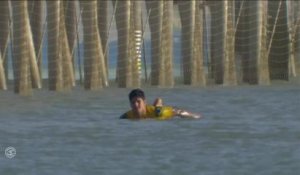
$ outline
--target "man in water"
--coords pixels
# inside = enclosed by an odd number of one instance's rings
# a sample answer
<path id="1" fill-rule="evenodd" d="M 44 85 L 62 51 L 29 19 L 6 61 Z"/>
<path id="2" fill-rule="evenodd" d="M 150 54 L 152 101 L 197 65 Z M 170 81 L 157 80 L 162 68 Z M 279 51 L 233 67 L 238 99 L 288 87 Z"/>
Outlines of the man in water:
<path id="1" fill-rule="evenodd" d="M 167 106 L 163 106 L 162 99 L 158 98 L 155 100 L 153 105 L 147 105 L 144 92 L 140 89 L 133 89 L 129 94 L 129 98 L 131 109 L 131 110 L 123 114 L 120 118 L 123 119 L 134 119 L 153 118 L 165 120 L 163 119 L 169 119 L 175 116 L 178 116 L 184 118 L 201 118 L 201 116 L 199 115 L 193 114 L 184 110 L 177 109 L 173 107 Z"/>

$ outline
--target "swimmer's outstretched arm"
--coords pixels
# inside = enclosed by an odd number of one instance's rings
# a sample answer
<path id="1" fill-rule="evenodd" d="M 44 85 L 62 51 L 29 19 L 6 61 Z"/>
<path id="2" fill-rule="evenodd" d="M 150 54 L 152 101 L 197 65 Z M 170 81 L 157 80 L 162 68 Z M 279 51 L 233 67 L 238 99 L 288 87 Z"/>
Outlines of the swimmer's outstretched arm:
<path id="1" fill-rule="evenodd" d="M 184 118 L 192 118 L 197 119 L 202 118 L 202 116 L 198 114 L 191 113 L 187 111 L 181 109 L 175 108 L 173 110 L 175 116 L 178 116 Z"/>
<path id="2" fill-rule="evenodd" d="M 184 118 L 192 118 L 197 119 L 202 118 L 202 116 L 198 114 L 191 113 L 187 111 L 181 109 L 175 108 L 173 110 L 174 116 L 178 116 Z M 163 100 L 160 98 L 156 98 L 154 101 L 153 106 L 158 107 L 164 106 L 163 105 Z"/>

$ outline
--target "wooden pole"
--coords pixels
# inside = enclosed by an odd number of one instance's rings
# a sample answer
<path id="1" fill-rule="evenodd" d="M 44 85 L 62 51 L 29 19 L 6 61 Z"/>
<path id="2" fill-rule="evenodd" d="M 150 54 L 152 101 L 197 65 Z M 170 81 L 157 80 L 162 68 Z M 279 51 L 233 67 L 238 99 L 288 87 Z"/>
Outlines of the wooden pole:
<path id="1" fill-rule="evenodd" d="M 195 19 L 196 1 L 194 0 L 190 0 L 192 1 L 183 1 L 178 4 L 181 20 L 182 27 L 181 38 L 181 48 L 182 58 L 183 72 L 184 84 L 189 85 L 193 84 L 194 86 L 196 83 L 196 66 L 194 56 L 194 49 L 195 31 L 194 33 L 195 27 Z"/>
<path id="2" fill-rule="evenodd" d="M 164 81 L 165 79 L 164 86 L 167 87 L 173 87 L 174 85 L 173 66 L 173 20 L 173 1 L 164 1 L 163 3 L 163 7 L 162 32 L 162 44 L 163 53 L 164 60 L 164 69 L 161 71 L 164 71 Z"/>
<path id="3" fill-rule="evenodd" d="M 286 8 L 288 17 L 287 21 L 288 25 L 289 37 L 289 59 L 289 76 L 292 77 L 297 77 L 296 66 L 296 59 L 295 61 L 296 53 L 296 36 L 295 38 L 296 34 L 297 28 L 298 27 L 297 23 L 299 23 L 297 19 L 299 17 L 295 16 L 294 17 L 295 12 L 294 10 L 294 6 L 296 6 L 296 3 L 293 1 L 286 1 Z"/>
<path id="4" fill-rule="evenodd" d="M 256 40 L 258 41 L 257 48 L 257 59 L 256 64 L 257 68 L 258 84 L 261 85 L 269 85 L 270 83 L 269 67 L 268 60 L 268 56 L 269 52 L 267 49 L 267 28 L 266 30 L 267 22 L 267 1 L 257 1 L 258 8 L 258 14 L 257 18 L 258 26 L 258 31 L 257 35 L 258 39 Z"/>
<path id="5" fill-rule="evenodd" d="M 58 54 L 62 57 L 61 59 L 63 67 L 63 80 L 64 88 L 65 90 L 69 90 L 73 87 L 71 86 L 75 86 L 75 79 L 73 66 L 74 64 L 72 60 L 71 50 L 69 45 L 67 32 L 66 27 L 67 23 L 66 25 L 65 8 L 66 3 L 61 3 L 60 6 L 60 14 L 59 27 L 60 37 L 59 44 L 61 49 L 60 50 L 60 54 Z"/>
<path id="6" fill-rule="evenodd" d="M 84 84 L 85 89 L 90 90 L 97 90 L 102 88 L 103 86 L 101 77 L 99 67 L 100 69 L 100 60 L 104 60 L 102 48 L 100 42 L 101 42 L 98 29 L 97 18 L 97 1 L 93 0 L 94 1 L 87 1 L 82 0 L 80 3 L 82 10 L 82 20 L 84 32 L 84 68 L 85 75 Z"/>
<path id="7" fill-rule="evenodd" d="M 8 56 L 7 52 L 8 44 L 10 33 L 11 27 L 10 22 L 9 5 L 9 1 L 7 0 L 2 0 L 4 1 L 0 1 L 0 20 L 1 24 L 0 33 L 0 51 L 2 55 L 1 56 L 3 64 L 4 74 L 7 81 L 8 78 Z"/>
<path id="8" fill-rule="evenodd" d="M 288 30 L 289 42 L 289 77 L 297 77 L 296 67 L 295 54 L 295 33 L 297 26 L 297 22 L 294 23 L 295 20 L 296 22 L 294 15 L 294 8 L 295 2 L 293 1 L 287 1 L 284 3 L 286 3 L 287 21 Z"/>
<path id="9" fill-rule="evenodd" d="M 114 0 L 114 6 L 118 6 L 116 8 L 116 21 L 118 33 L 118 48 L 117 75 L 118 87 L 131 87 L 132 85 L 132 67 L 131 58 L 129 57 L 130 51 L 129 45 L 130 43 L 130 39 L 129 35 L 130 29 L 130 0 L 125 0 L 127 1 L 122 1 L 122 3 L 118 3 Z"/>
<path id="10" fill-rule="evenodd" d="M 203 42 L 202 44 L 203 36 L 203 12 L 201 5 L 202 7 L 202 2 L 193 0 L 191 1 L 186 1 L 178 2 L 182 26 L 182 35 L 181 44 L 183 72 L 184 84 L 193 85 L 193 86 L 204 85 L 206 84 L 205 76 L 203 68 Z"/>
<path id="11" fill-rule="evenodd" d="M 203 31 L 204 25 L 204 20 L 203 22 L 204 16 L 204 3 L 202 0 L 200 1 L 196 1 L 195 22 L 195 28 L 194 33 L 195 31 L 194 50 L 194 56 L 196 68 L 193 69 L 197 69 L 195 71 L 196 75 L 196 79 L 194 80 L 195 84 L 195 85 L 204 86 L 206 85 L 206 77 L 204 69 L 203 61 L 204 57 L 203 41 L 203 37 L 204 29 Z"/>
<path id="12" fill-rule="evenodd" d="M 43 20 L 42 18 L 44 10 L 44 1 L 28 1 L 28 10 L 30 19 L 31 29 L 33 40 L 34 46 L 36 53 L 35 52 L 38 67 L 40 78 L 42 77 L 42 52 L 40 52 L 42 46 L 43 30 Z"/>
<path id="13" fill-rule="evenodd" d="M 49 86 L 49 90 L 58 91 L 62 91 L 63 89 L 63 76 L 62 63 L 60 53 L 60 38 L 59 40 L 60 34 L 59 26 L 60 20 L 60 1 L 46 1 L 47 3 L 47 9 L 48 31 L 48 72 Z"/>
<path id="14" fill-rule="evenodd" d="M 107 77 L 109 74 L 108 67 L 109 69 L 109 54 L 106 52 L 108 45 L 107 46 L 108 40 L 108 2 L 110 1 L 104 0 L 98 0 L 97 3 L 97 7 L 98 23 L 98 27 L 99 33 L 101 40 L 101 44 L 103 48 L 104 54 L 105 66 L 105 70 L 101 70 L 106 72 Z M 108 77 L 107 78 L 108 80 Z"/>
<path id="15" fill-rule="evenodd" d="M 146 7 L 149 14 L 150 9 L 151 11 L 149 18 L 149 23 L 151 34 L 151 85 L 160 85 L 161 80 L 162 76 L 160 74 L 162 58 L 161 57 L 161 37 L 162 21 L 160 20 L 162 16 L 162 9 L 159 7 L 163 7 L 160 5 L 161 1 L 151 0 L 148 1 L 146 1 Z"/>
<path id="16" fill-rule="evenodd" d="M 13 60 L 15 67 L 14 65 L 15 79 L 15 92 L 21 95 L 27 96 L 32 94 L 31 86 L 30 73 L 30 62 L 29 58 L 28 41 L 28 28 L 27 24 L 26 17 L 28 18 L 27 3 L 26 1 L 12 1 L 13 14 L 14 38 L 14 44 L 13 48 L 14 52 L 14 56 Z"/>
<path id="17" fill-rule="evenodd" d="M 70 51 L 69 51 L 71 55 L 72 68 L 74 72 L 72 73 L 74 78 L 72 85 L 75 86 L 75 60 L 74 49 L 76 45 L 77 31 L 77 26 L 76 28 L 77 22 L 77 10 L 76 1 L 72 0 L 66 0 L 68 1 L 63 1 L 64 3 L 64 11 L 65 19 L 64 17 L 65 23 L 65 29 L 67 34 L 68 46 Z"/>
<path id="18" fill-rule="evenodd" d="M 62 57 L 61 59 L 63 66 L 63 77 L 64 90 L 70 90 L 72 86 L 75 86 L 75 81 L 73 65 L 72 59 L 71 50 L 69 46 L 67 33 L 66 29 L 65 16 L 64 9 L 66 4 L 62 3 L 60 5 L 60 18 L 59 27 L 60 37 L 59 44 L 61 49 L 60 50 L 60 54 L 58 54 Z"/>
<path id="19" fill-rule="evenodd" d="M 35 48 L 33 38 L 33 36 L 30 24 L 28 10 L 26 9 L 25 15 L 26 34 L 27 32 L 26 38 L 27 36 L 27 48 L 29 51 L 29 59 L 31 75 L 32 87 L 40 89 L 42 86 L 40 73 L 39 68 L 37 62 L 37 60 Z"/>
<path id="20" fill-rule="evenodd" d="M 224 25 L 223 23 L 224 29 L 224 34 L 225 32 L 224 39 L 224 62 L 223 60 L 224 68 L 224 73 L 223 84 L 226 85 L 237 85 L 236 73 L 235 66 L 235 39 L 234 30 L 235 28 L 233 20 L 233 11 L 234 1 L 228 0 L 223 1 L 224 5 L 223 4 L 224 10 Z"/>
<path id="21" fill-rule="evenodd" d="M 0 4 L 1 11 L 0 12 L 0 21 L 2 25 L 1 29 L 0 30 L 0 89 L 2 90 L 6 90 L 7 88 L 7 83 L 6 83 L 8 71 L 7 70 L 7 51 L 9 36 L 10 29 L 9 20 L 9 14 L 8 1 L 1 1 Z M 3 60 L 4 57 L 4 62 Z"/>
<path id="22" fill-rule="evenodd" d="M 295 51 L 294 49 L 295 55 L 295 65 L 296 73 L 299 77 L 300 73 L 300 3 L 299 1 L 295 1 L 294 3 L 295 15 L 294 13 L 296 20 L 295 25 L 295 29 L 293 37 L 294 38 L 295 46 Z"/>
<path id="23" fill-rule="evenodd" d="M 157 32 L 159 33 L 158 44 L 159 58 L 157 63 L 158 63 L 157 67 L 158 69 L 158 73 L 157 77 L 158 81 L 158 86 L 163 87 L 164 87 L 165 83 L 165 69 L 164 71 L 165 65 L 165 58 L 164 56 L 165 48 L 163 48 L 163 40 L 164 40 L 162 31 L 163 29 L 163 13 L 164 5 L 163 1 L 157 1 L 157 7 L 158 13 L 156 14 L 157 22 L 157 26 L 158 30 Z"/>
<path id="24" fill-rule="evenodd" d="M 186 37 L 182 38 L 188 43 L 188 53 L 189 57 L 186 66 L 185 72 L 187 72 L 188 78 L 188 83 L 185 84 L 197 85 L 197 72 L 196 74 L 197 66 L 197 62 L 195 58 L 195 52 L 196 48 L 194 51 L 195 35 L 195 18 L 196 6 L 196 2 L 195 0 L 191 0 L 189 3 L 189 9 L 188 7 L 189 13 L 189 19 L 181 19 L 184 20 L 188 20 L 189 23 L 185 26 L 183 27 L 187 27 L 186 33 L 183 35 Z M 187 46 L 183 45 L 182 50 Z M 184 63 L 185 65 L 185 61 L 183 61 Z M 184 9 L 185 11 L 187 10 L 185 9 Z"/>
<path id="25" fill-rule="evenodd" d="M 0 89 L 3 90 L 7 90 L 7 86 L 6 82 L 5 73 L 3 65 L 3 60 L 2 62 L 1 53 L 0 56 Z"/>
<path id="26" fill-rule="evenodd" d="M 243 33 L 243 41 L 241 45 L 246 45 L 246 46 L 245 48 L 244 46 L 242 51 L 246 53 L 244 58 L 243 60 L 244 76 L 244 80 L 250 84 L 257 84 L 258 82 L 258 49 L 260 46 L 260 40 L 261 36 L 259 34 L 259 29 L 261 29 L 263 25 L 261 24 L 263 24 L 259 16 L 263 16 L 261 14 L 261 10 L 259 5 L 260 1 L 256 1 L 253 3 L 245 1 L 245 14 L 246 22 L 245 26 L 241 29 Z M 254 12 L 256 12 L 255 15 L 247 15 Z M 246 37 L 248 36 L 253 36 L 251 37 Z M 252 22 L 255 21 L 255 23 Z"/>

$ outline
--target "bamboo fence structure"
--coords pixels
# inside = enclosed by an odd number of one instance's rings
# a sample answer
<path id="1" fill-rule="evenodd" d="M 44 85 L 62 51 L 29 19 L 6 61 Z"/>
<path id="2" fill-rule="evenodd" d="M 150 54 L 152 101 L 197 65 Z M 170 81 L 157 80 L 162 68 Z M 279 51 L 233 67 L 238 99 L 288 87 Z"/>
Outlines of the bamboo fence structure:
<path id="1" fill-rule="evenodd" d="M 216 1 L 194 0 L 187 1 L 181 0 L 160 1 L 152 0 L 143 1 L 127 0 L 98 0 L 86 1 L 82 0 L 52 1 L 11 1 L 5 0 L 0 2 L 0 67 L 0 90 L 7 90 L 12 83 L 15 92 L 21 95 L 31 95 L 33 90 L 42 88 L 43 81 L 50 91 L 69 91 L 75 86 L 79 76 L 86 90 L 97 90 L 110 86 L 110 62 L 116 62 L 116 74 L 115 79 L 118 87 L 126 88 L 141 87 L 145 85 L 142 80 L 151 80 L 150 85 L 160 87 L 173 87 L 178 83 L 193 86 L 205 86 L 210 83 L 231 86 L 235 86 L 242 83 L 265 85 L 270 85 L 273 80 L 282 80 L 286 81 L 300 77 L 300 11 L 300 3 L 296 1 L 260 1 L 232 0 Z M 116 60 L 112 60 L 110 45 L 112 33 L 116 34 L 117 42 Z M 179 80 L 174 75 L 174 67 L 178 56 L 181 70 Z M 145 36 L 149 37 L 151 44 L 150 53 L 146 60 Z M 175 37 L 179 31 L 180 52 L 174 49 Z M 151 68 L 150 77 L 147 77 L 147 65 Z M 82 65 L 84 70 L 82 75 L 81 69 Z M 173 21 L 180 21 L 178 25 Z"/>

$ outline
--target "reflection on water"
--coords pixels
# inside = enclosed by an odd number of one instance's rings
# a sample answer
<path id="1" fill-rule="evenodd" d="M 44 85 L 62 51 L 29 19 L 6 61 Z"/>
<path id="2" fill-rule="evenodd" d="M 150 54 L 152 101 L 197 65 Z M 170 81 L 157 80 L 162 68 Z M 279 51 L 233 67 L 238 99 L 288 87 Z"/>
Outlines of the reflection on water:
<path id="1" fill-rule="evenodd" d="M 79 89 L 69 93 L 55 93 L 44 90 L 35 92 L 33 97 L 21 97 L 9 91 L 0 93 L 0 151 L 0 174 L 63 174 L 67 175 L 72 174 L 149 174 L 221 174 L 229 175 L 238 174 L 300 174 L 299 164 L 300 160 L 299 114 L 300 90 L 298 86 L 280 85 L 267 87 L 252 86 L 236 87 L 214 87 L 202 88 L 180 87 L 169 89 L 145 88 L 148 103 L 151 103 L 158 96 L 163 98 L 165 104 L 181 107 L 191 111 L 200 113 L 205 117 L 200 120 L 181 119 L 177 118 L 167 121 L 146 120 L 138 121 L 118 120 L 119 115 L 129 108 L 127 94 L 131 89 L 110 88 L 95 92 L 90 92 Z M 9 146 L 14 146 L 17 151 L 16 157 L 9 159 L 4 156 L 4 149 Z"/>

